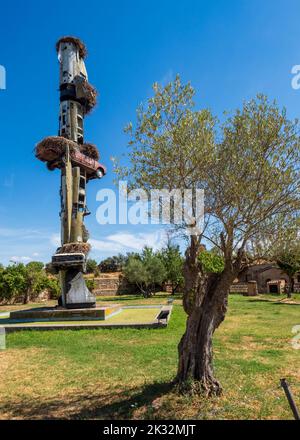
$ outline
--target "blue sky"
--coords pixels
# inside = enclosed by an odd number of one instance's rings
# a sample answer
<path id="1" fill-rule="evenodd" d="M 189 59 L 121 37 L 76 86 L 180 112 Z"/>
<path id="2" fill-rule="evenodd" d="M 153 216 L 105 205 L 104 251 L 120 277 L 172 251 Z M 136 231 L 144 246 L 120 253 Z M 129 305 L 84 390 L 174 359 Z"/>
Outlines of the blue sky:
<path id="1" fill-rule="evenodd" d="M 259 92 L 264 92 L 286 107 L 291 118 L 300 117 L 300 91 L 291 88 L 291 67 L 300 63 L 300 2 L 295 0 L 246 0 L 192 1 L 176 2 L 167 0 L 153 1 L 64 1 L 28 1 L 1 2 L 0 65 L 5 67 L 7 75 L 7 89 L 0 91 L 1 158 L 0 163 L 0 261 L 7 264 L 10 259 L 28 261 L 32 259 L 48 262 L 57 244 L 59 229 L 59 171 L 49 172 L 43 164 L 35 159 L 33 153 L 34 145 L 44 137 L 57 134 L 58 94 L 58 64 L 54 45 L 61 35 L 75 35 L 82 39 L 88 47 L 89 56 L 86 61 L 90 81 L 100 92 L 99 105 L 85 121 L 85 139 L 97 144 L 101 153 L 101 161 L 107 165 L 108 173 L 104 180 L 91 182 L 88 187 L 88 205 L 92 213 L 86 223 L 93 239 L 94 250 L 91 255 L 98 259 L 123 251 L 138 250 L 146 243 L 157 247 L 163 240 L 157 226 L 98 225 L 95 213 L 99 204 L 96 200 L 96 192 L 103 187 L 113 187 L 111 156 L 118 156 L 125 152 L 127 139 L 123 132 L 124 125 L 135 118 L 135 110 L 139 103 L 151 95 L 151 84 L 156 81 L 166 83 L 179 73 L 184 81 L 191 81 L 197 92 L 196 101 L 198 108 L 209 107 L 215 115 L 221 116 L 223 110 L 239 107 L 244 99 L 250 98 Z"/>

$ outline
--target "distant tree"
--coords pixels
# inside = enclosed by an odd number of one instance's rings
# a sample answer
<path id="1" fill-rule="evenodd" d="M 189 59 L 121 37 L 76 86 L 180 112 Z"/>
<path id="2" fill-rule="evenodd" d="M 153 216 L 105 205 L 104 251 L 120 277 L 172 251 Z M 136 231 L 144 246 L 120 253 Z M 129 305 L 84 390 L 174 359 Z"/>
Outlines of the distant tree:
<path id="1" fill-rule="evenodd" d="M 32 261 L 25 266 L 25 270 L 24 272 L 26 284 L 26 289 L 24 289 L 23 299 L 23 303 L 26 304 L 28 303 L 30 299 L 34 299 L 42 290 L 46 289 L 47 283 L 48 278 L 44 270 L 44 263 L 35 261 Z"/>
<path id="2" fill-rule="evenodd" d="M 119 254 L 115 256 L 109 257 L 100 262 L 99 267 L 100 271 L 103 272 L 114 272 L 123 270 L 124 267 L 127 261 L 129 256 L 134 255 L 129 253 L 127 255 Z"/>
<path id="3" fill-rule="evenodd" d="M 129 282 L 137 286 L 144 297 L 149 297 L 154 293 L 156 284 L 161 286 L 166 279 L 167 272 L 159 255 L 154 253 L 151 248 L 145 247 L 141 255 L 140 256 L 130 255 L 124 269 L 124 275 Z"/>
<path id="4" fill-rule="evenodd" d="M 48 290 L 50 298 L 53 299 L 58 299 L 61 293 L 60 284 L 58 279 L 56 276 L 52 277 L 47 276 L 46 278 L 45 276 L 44 287 L 44 288 Z"/>
<path id="5" fill-rule="evenodd" d="M 45 265 L 44 264 L 43 262 L 35 261 L 30 261 L 26 266 L 28 270 L 36 272 L 39 272 L 43 270 Z"/>
<path id="6" fill-rule="evenodd" d="M 56 277 L 49 278 L 44 269 L 44 264 L 40 262 L 31 262 L 26 265 L 22 264 L 22 263 L 10 265 L 2 270 L 0 273 L 0 301 L 11 302 L 22 301 L 25 305 L 31 300 L 36 298 L 43 290 L 47 289 L 52 297 L 57 297 L 59 290 L 59 284 Z"/>
<path id="7" fill-rule="evenodd" d="M 93 279 L 86 279 L 86 284 L 88 289 L 89 289 L 92 293 L 95 288 L 96 288 L 96 284 L 95 279 L 91 278 Z"/>
<path id="8" fill-rule="evenodd" d="M 288 242 L 281 248 L 276 256 L 276 260 L 277 264 L 282 271 L 286 273 L 289 279 L 289 284 L 287 294 L 290 299 L 294 290 L 294 277 L 296 273 L 300 271 L 300 245 L 297 240 L 294 242 Z"/>
<path id="9" fill-rule="evenodd" d="M 87 273 L 97 275 L 95 276 L 99 275 L 99 270 L 97 261 L 93 259 L 89 259 L 88 258 L 86 267 Z"/>
<path id="10" fill-rule="evenodd" d="M 52 263 L 53 262 L 48 262 L 50 263 L 45 264 L 45 272 L 48 274 L 56 275 L 58 274 L 58 270 L 57 267 L 53 266 Z"/>
<path id="11" fill-rule="evenodd" d="M 167 281 L 171 283 L 172 287 L 172 294 L 174 294 L 179 286 L 182 285 L 184 280 L 183 275 L 183 267 L 184 259 L 180 253 L 179 246 L 175 246 L 170 243 L 168 243 L 166 247 L 161 250 L 159 254 L 161 258 L 165 268 Z"/>
<path id="12" fill-rule="evenodd" d="M 12 302 L 14 301 L 27 290 L 26 268 L 24 264 L 21 263 L 10 265 L 0 272 L 0 298 L 1 302 Z"/>

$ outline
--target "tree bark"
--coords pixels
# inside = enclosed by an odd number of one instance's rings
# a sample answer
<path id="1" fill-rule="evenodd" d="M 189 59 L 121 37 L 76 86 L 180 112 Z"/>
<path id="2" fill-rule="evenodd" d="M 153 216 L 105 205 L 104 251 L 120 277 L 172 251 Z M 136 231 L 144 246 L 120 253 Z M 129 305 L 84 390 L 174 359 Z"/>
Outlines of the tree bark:
<path id="1" fill-rule="evenodd" d="M 231 270 L 225 269 L 221 275 L 211 274 L 208 276 L 202 275 L 198 281 L 198 285 L 194 300 L 194 305 L 188 316 L 187 321 L 186 330 L 178 346 L 179 360 L 177 376 L 175 381 L 181 390 L 200 394 L 204 393 L 206 396 L 219 395 L 223 392 L 221 385 L 214 375 L 213 362 L 213 352 L 212 339 L 215 331 L 224 319 L 227 309 L 227 303 L 230 286 L 234 278 L 234 274 Z"/>
<path id="2" fill-rule="evenodd" d="M 292 294 L 294 290 L 294 281 L 293 276 L 289 276 L 289 284 L 288 288 L 287 295 L 288 298 L 292 298 Z"/>
<path id="3" fill-rule="evenodd" d="M 30 296 L 30 291 L 27 289 L 25 292 L 23 299 L 23 304 L 25 304 L 23 305 L 28 304 Z"/>
<path id="4" fill-rule="evenodd" d="M 199 264 L 198 259 L 199 252 L 201 251 L 201 246 L 195 236 L 191 236 L 191 246 L 187 249 L 185 257 L 185 261 L 183 269 L 184 281 L 184 285 L 183 306 L 185 311 L 188 315 L 192 312 L 196 298 L 196 296 L 199 291 L 199 285 L 201 277 L 201 273 Z"/>

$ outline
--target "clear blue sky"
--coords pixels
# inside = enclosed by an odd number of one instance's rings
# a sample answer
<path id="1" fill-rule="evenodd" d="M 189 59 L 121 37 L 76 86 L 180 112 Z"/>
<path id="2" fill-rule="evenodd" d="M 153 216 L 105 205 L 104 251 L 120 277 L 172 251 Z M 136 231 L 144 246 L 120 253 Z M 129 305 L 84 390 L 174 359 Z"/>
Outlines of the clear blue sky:
<path id="1" fill-rule="evenodd" d="M 0 171 L 0 261 L 6 263 L 12 258 L 27 261 L 31 259 L 49 261 L 59 232 L 59 171 L 49 172 L 43 164 L 35 159 L 32 151 L 36 143 L 44 137 L 57 134 L 58 94 L 58 66 L 54 44 L 61 35 L 76 35 L 87 44 L 89 55 L 86 62 L 90 81 L 100 91 L 100 103 L 86 121 L 85 138 L 99 146 L 103 162 L 108 166 L 108 175 L 102 181 L 92 181 L 88 188 L 88 205 L 93 214 L 86 220 L 95 244 L 92 255 L 98 259 L 118 252 L 138 249 L 145 242 L 156 245 L 160 242 L 157 228 L 149 226 L 99 226 L 96 221 L 96 192 L 103 187 L 113 187 L 110 155 L 118 156 L 126 150 L 126 138 L 122 130 L 127 122 L 134 119 L 137 105 L 151 95 L 151 86 L 154 81 L 166 82 L 179 73 L 184 81 L 191 81 L 197 92 L 196 101 L 199 108 L 208 107 L 218 116 L 226 109 L 233 109 L 258 92 L 263 92 L 287 107 L 290 118 L 300 116 L 300 92 L 291 88 L 291 67 L 300 63 L 300 3 L 296 0 L 264 0 L 168 1 L 78 1 L 68 2 L 56 1 L 1 2 L 0 63 L 7 69 L 7 90 L 0 90 L 1 150 Z"/>

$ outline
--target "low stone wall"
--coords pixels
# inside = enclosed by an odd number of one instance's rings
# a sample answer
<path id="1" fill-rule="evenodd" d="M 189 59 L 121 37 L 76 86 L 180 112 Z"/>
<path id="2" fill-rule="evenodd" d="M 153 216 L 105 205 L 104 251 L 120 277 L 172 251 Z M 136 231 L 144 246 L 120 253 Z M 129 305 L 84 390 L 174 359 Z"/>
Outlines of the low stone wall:
<path id="1" fill-rule="evenodd" d="M 111 273 L 101 273 L 98 277 L 94 278 L 95 284 L 95 289 L 93 290 L 93 294 L 98 296 L 101 295 L 105 296 L 108 295 L 117 295 L 135 293 L 136 287 L 128 283 L 124 277 L 121 272 L 115 272 Z"/>
<path id="2" fill-rule="evenodd" d="M 257 289 L 257 283 L 252 281 L 251 282 L 243 283 L 235 283 L 231 285 L 230 289 L 230 293 L 236 293 L 245 295 L 250 296 L 255 296 L 258 294 Z"/>
<path id="3" fill-rule="evenodd" d="M 248 284 L 246 283 L 234 283 L 236 284 L 232 284 L 230 289 L 230 293 L 248 293 Z"/>

